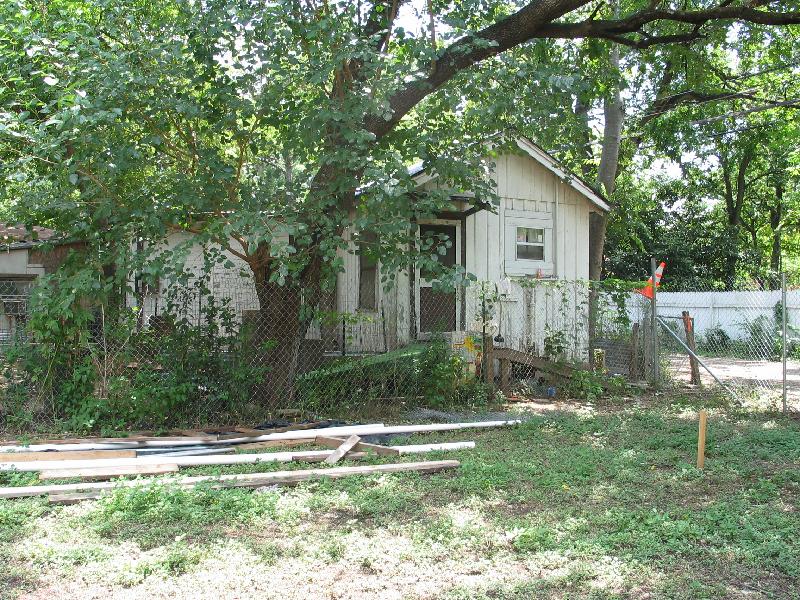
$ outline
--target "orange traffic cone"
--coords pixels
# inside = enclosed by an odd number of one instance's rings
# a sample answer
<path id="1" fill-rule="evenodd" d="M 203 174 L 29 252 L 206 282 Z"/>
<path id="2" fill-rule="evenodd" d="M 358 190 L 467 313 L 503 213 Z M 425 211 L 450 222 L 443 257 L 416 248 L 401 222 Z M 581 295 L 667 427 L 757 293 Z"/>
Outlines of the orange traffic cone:
<path id="1" fill-rule="evenodd" d="M 635 291 L 652 300 L 653 298 L 653 277 L 651 276 L 647 281 L 646 287 Z M 665 266 L 665 262 L 661 262 L 657 269 L 655 273 L 656 279 L 655 286 L 660 288 L 660 283 L 663 273 Z"/>

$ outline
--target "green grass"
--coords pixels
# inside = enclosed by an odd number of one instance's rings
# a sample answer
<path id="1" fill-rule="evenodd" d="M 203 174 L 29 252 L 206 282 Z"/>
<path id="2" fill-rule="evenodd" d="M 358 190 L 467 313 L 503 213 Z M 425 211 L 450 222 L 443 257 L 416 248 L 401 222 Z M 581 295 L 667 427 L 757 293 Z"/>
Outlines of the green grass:
<path id="1" fill-rule="evenodd" d="M 164 485 L 143 489 L 117 489 L 99 500 L 72 507 L 51 507 L 39 499 L 0 502 L 0 559 L 12 566 L 0 579 L 7 597 L 56 580 L 146 591 L 172 581 L 178 597 L 191 597 L 192 582 L 219 576 L 223 598 L 226 585 L 258 591 L 260 582 L 280 579 L 286 597 L 326 596 L 345 582 L 353 597 L 380 598 L 397 591 L 397 597 L 517 599 L 543 598 L 800 598 L 800 423 L 772 414 L 711 411 L 705 471 L 695 469 L 696 422 L 692 398 L 675 397 L 648 404 L 595 412 L 551 413 L 512 429 L 415 436 L 407 443 L 474 438 L 476 450 L 427 455 L 424 459 L 457 458 L 463 465 L 456 471 L 422 476 L 411 473 L 310 483 L 293 488 L 262 490 L 179 490 Z M 309 468 L 301 463 L 190 470 L 199 473 Z"/>

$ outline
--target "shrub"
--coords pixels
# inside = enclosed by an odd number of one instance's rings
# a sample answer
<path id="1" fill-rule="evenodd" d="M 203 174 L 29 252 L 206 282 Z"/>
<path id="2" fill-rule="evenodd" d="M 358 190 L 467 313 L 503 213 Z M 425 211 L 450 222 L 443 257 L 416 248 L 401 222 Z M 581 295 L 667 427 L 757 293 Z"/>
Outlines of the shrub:
<path id="1" fill-rule="evenodd" d="M 732 340 L 725 330 L 719 327 L 715 327 L 709 329 L 703 337 L 697 342 L 703 352 L 719 352 L 728 350 L 730 348 Z"/>
<path id="2" fill-rule="evenodd" d="M 424 405 L 439 407 L 455 405 L 481 405 L 487 402 L 489 394 L 488 387 L 467 371 L 465 361 L 451 350 L 448 344 L 441 339 L 427 344 L 418 344 L 379 355 L 362 358 L 344 358 L 333 362 L 327 366 L 300 376 L 297 381 L 296 396 L 301 406 L 311 410 L 323 408 L 357 408 L 370 400 L 403 399 L 416 401 Z"/>
<path id="3" fill-rule="evenodd" d="M 248 358 L 252 347 L 246 328 L 239 328 L 227 306 L 218 306 L 211 297 L 205 304 L 200 326 L 185 319 L 171 319 L 163 331 L 138 327 L 135 310 L 126 310 L 112 319 L 104 313 L 82 333 L 68 336 L 69 343 L 60 343 L 58 338 L 32 331 L 36 344 L 23 342 L 9 349 L 2 358 L 5 387 L 0 410 L 9 426 L 27 429 L 38 418 L 56 419 L 67 430 L 118 429 L 135 427 L 156 428 L 172 425 L 217 422 L 222 415 L 235 420 L 251 390 L 262 380 L 266 368 L 252 365 Z"/>
<path id="4" fill-rule="evenodd" d="M 576 370 L 566 386 L 565 391 L 566 395 L 571 398 L 592 401 L 597 399 L 606 394 L 623 394 L 627 389 L 627 384 L 623 376 L 608 376 L 604 374 L 582 370 Z"/>

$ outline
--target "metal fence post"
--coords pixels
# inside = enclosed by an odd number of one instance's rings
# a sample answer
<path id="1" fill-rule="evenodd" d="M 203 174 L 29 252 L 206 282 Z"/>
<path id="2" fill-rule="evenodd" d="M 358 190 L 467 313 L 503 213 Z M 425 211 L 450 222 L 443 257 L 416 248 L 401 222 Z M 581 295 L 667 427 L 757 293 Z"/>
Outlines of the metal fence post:
<path id="1" fill-rule="evenodd" d="M 787 289 L 785 272 L 781 272 L 782 310 L 782 410 L 785 415 L 787 412 L 787 343 L 788 339 L 787 332 Z"/>
<path id="2" fill-rule="evenodd" d="M 651 277 L 652 291 L 651 314 L 652 338 L 653 372 L 653 382 L 654 386 L 658 386 L 660 380 L 659 373 L 658 333 L 657 293 L 656 276 L 657 266 L 655 257 L 651 257 Z"/>

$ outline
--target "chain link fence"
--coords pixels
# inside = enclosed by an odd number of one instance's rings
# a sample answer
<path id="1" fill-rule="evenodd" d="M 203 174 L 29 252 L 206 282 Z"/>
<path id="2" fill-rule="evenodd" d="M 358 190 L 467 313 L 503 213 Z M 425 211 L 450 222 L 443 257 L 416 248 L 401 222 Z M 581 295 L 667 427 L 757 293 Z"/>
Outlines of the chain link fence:
<path id="1" fill-rule="evenodd" d="M 753 281 L 745 286 L 740 285 L 730 290 L 692 289 L 675 292 L 661 292 L 656 296 L 658 321 L 661 330 L 660 355 L 668 375 L 675 381 L 706 385 L 720 385 L 742 402 L 754 396 L 783 407 L 784 397 L 788 408 L 800 407 L 800 393 L 798 377 L 800 373 L 800 339 L 797 328 L 800 323 L 800 294 L 794 290 L 768 289 Z M 696 354 L 696 359 L 690 356 L 687 347 Z M 784 376 L 784 349 L 786 356 L 786 372 Z"/>
<path id="2" fill-rule="evenodd" d="M 638 283 L 591 286 L 585 281 L 527 279 L 474 283 L 464 288 L 444 289 L 409 276 L 386 289 L 343 285 L 313 293 L 274 286 L 257 287 L 249 278 L 209 277 L 186 285 L 168 285 L 128 295 L 117 310 L 98 307 L 84 329 L 70 338 L 44 343 L 28 335 L 30 284 L 7 286 L 0 338 L 3 347 L 0 428 L 15 431 L 60 426 L 75 429 L 257 424 L 296 410 L 310 416 L 341 417 L 371 410 L 388 411 L 415 406 L 475 405 L 486 402 L 496 385 L 509 395 L 543 397 L 566 393 L 568 371 L 554 370 L 561 378 L 555 386 L 548 365 L 590 365 L 634 381 L 651 380 L 657 368 L 661 384 L 722 385 L 738 396 L 752 392 L 780 398 L 782 390 L 782 291 L 764 290 L 658 292 L 656 314 L 658 345 L 654 347 L 652 301 L 633 290 Z M 797 408 L 800 379 L 799 292 L 791 290 L 786 303 L 789 405 Z M 686 347 L 693 348 L 704 366 L 694 373 Z"/>
<path id="3" fill-rule="evenodd" d="M 257 287 L 250 279 L 216 276 L 181 285 L 160 284 L 157 293 L 128 294 L 122 309 L 94 308 L 94 318 L 72 338 L 45 343 L 28 335 L 30 312 L 7 313 L 3 339 L 3 378 L 0 411 L 5 429 L 49 428 L 61 424 L 69 428 L 161 427 L 263 422 L 291 410 L 317 416 L 342 416 L 373 409 L 390 410 L 414 405 L 485 404 L 500 367 L 484 357 L 495 348 L 564 362 L 587 362 L 589 354 L 587 284 L 579 281 L 480 282 L 458 289 L 443 289 L 423 281 L 405 281 L 386 289 L 377 285 L 370 294 L 343 284 L 332 290 L 313 293 L 272 286 Z M 523 365 L 516 365 L 512 377 L 528 393 L 543 393 L 544 381 Z"/>
<path id="4" fill-rule="evenodd" d="M 741 402 L 757 401 L 761 404 L 791 410 L 800 410 L 800 291 L 792 289 L 771 289 L 756 282 L 727 286 L 733 289 L 694 288 L 677 291 L 657 291 L 653 313 L 653 302 L 639 293 L 631 294 L 627 302 L 627 310 L 632 322 L 639 323 L 639 346 L 642 350 L 640 359 L 644 378 L 651 382 L 656 378 L 661 386 L 691 385 L 717 388 Z M 657 342 L 653 345 L 654 323 Z M 653 361 L 654 351 L 659 360 Z"/>

